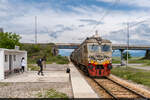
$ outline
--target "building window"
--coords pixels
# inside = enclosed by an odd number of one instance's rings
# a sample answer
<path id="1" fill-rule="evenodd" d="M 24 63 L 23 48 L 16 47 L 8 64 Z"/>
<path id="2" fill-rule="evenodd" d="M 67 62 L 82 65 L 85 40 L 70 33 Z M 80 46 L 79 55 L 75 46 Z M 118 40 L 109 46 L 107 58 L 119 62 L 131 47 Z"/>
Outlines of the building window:
<path id="1" fill-rule="evenodd" d="M 5 55 L 5 62 L 9 61 L 8 60 L 8 55 Z"/>
<path id="2" fill-rule="evenodd" d="M 14 61 L 16 61 L 16 55 L 14 55 Z"/>

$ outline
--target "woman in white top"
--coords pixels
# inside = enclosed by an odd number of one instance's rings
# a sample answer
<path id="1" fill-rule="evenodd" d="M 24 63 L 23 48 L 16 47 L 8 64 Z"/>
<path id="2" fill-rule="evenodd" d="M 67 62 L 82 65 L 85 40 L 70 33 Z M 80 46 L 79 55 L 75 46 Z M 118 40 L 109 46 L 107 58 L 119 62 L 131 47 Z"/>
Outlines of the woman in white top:
<path id="1" fill-rule="evenodd" d="M 25 69 L 26 63 L 24 57 L 22 57 L 21 62 L 21 71 L 23 74 L 24 71 L 24 67 Z"/>

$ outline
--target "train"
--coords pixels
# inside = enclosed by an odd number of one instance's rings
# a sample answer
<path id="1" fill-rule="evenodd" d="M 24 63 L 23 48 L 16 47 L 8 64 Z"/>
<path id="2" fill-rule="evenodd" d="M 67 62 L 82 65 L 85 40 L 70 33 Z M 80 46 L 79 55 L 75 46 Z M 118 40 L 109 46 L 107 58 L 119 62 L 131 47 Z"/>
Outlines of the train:
<path id="1" fill-rule="evenodd" d="M 87 75 L 91 77 L 102 77 L 109 76 L 112 68 L 112 42 L 109 40 L 101 38 L 100 36 L 94 35 L 95 36 L 88 37 L 81 43 L 79 47 L 72 52 L 70 56 L 70 60 L 77 66 Z"/>

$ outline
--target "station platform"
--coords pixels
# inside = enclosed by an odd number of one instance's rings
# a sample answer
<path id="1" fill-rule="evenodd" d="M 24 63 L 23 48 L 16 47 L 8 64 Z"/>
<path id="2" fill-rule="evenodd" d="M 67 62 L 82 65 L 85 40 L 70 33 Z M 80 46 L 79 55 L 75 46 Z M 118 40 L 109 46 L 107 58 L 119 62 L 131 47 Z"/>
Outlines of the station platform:
<path id="1" fill-rule="evenodd" d="M 69 65 L 70 71 L 70 75 L 72 86 L 72 87 L 74 98 L 100 98 L 98 96 L 87 82 L 77 69 L 71 62 Z"/>
<path id="2" fill-rule="evenodd" d="M 44 71 L 44 76 L 38 75 L 37 76 L 37 71 L 29 71 L 25 72 L 22 74 L 23 73 L 17 74 L 12 75 L 6 79 L 0 81 L 1 82 L 57 82 L 55 83 L 59 82 L 57 83 L 62 82 L 69 82 L 69 75 L 64 71 Z"/>

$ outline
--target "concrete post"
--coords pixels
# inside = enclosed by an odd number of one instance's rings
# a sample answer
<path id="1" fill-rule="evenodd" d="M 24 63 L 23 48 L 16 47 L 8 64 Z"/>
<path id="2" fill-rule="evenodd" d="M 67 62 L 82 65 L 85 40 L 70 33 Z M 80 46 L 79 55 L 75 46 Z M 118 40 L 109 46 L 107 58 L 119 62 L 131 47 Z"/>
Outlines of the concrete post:
<path id="1" fill-rule="evenodd" d="M 119 49 L 121 53 L 121 66 L 125 65 L 123 63 L 123 53 L 124 49 Z"/>
<path id="2" fill-rule="evenodd" d="M 144 58 L 146 59 L 150 59 L 150 50 L 146 50 L 146 53 Z"/>

